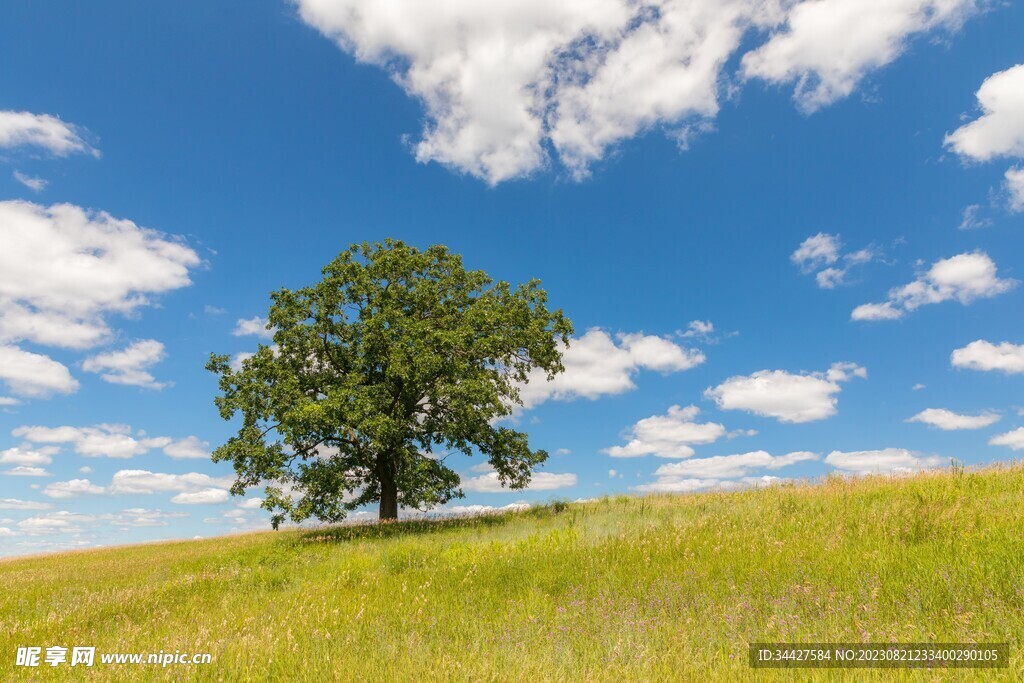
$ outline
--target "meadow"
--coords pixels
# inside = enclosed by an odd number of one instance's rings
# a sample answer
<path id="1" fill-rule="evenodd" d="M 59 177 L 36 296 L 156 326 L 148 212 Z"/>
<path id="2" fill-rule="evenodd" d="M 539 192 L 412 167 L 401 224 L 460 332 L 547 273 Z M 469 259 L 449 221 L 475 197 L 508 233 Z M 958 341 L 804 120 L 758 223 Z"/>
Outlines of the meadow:
<path id="1" fill-rule="evenodd" d="M 0 562 L 0 680 L 353 681 L 900 680 L 1022 679 L 1024 660 L 1016 649 L 1024 634 L 1024 467 L 1010 466 L 974 470 L 952 469 L 906 477 L 839 478 L 736 492 L 606 498 L 584 503 L 554 503 L 519 512 L 454 519 L 255 533 L 208 539 L 92 550 Z M 1011 642 L 1009 670 L 752 670 L 748 663 L 748 641 L 935 642 Z M 14 667 L 18 645 L 94 645 L 98 652 L 210 652 L 212 663 L 168 666 L 96 663 L 91 667 Z"/>

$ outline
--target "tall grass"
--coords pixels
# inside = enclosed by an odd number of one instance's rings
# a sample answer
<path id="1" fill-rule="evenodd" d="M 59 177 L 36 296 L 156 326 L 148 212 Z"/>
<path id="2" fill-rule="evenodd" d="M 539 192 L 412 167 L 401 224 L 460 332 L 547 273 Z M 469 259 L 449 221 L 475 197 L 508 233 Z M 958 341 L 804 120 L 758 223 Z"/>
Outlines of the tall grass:
<path id="1" fill-rule="evenodd" d="M 1014 651 L 1024 632 L 1024 468 L 1014 467 L 972 471 L 953 470 L 904 478 L 828 479 L 817 484 L 683 496 L 620 497 L 467 519 L 278 532 L 70 553 L 0 562 L 0 680 L 107 680 L 458 681 L 793 680 L 796 674 L 815 680 L 961 680 L 973 675 L 964 671 L 751 671 L 745 645 L 752 641 L 1010 641 L 1012 669 L 978 675 L 1024 678 L 1024 660 Z M 95 645 L 98 652 L 210 652 L 214 663 L 203 666 L 119 666 L 14 668 L 18 645 Z"/>

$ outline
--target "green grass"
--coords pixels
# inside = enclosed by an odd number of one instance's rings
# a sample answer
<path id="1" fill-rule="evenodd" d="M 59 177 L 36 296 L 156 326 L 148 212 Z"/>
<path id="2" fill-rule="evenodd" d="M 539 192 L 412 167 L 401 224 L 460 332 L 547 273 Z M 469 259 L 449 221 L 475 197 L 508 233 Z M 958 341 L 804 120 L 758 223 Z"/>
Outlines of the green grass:
<path id="1" fill-rule="evenodd" d="M 797 672 L 748 669 L 747 641 L 1010 641 L 1012 668 L 1000 672 L 804 671 L 799 675 L 816 680 L 962 680 L 972 675 L 1024 679 L 1024 657 L 1015 650 L 1024 635 L 1024 467 L 975 471 L 947 471 L 906 478 L 830 479 L 817 484 L 684 496 L 621 497 L 470 519 L 280 532 L 86 551 L 0 562 L 0 679 L 381 681 L 746 680 L 793 681 Z M 95 645 L 98 652 L 210 652 L 214 662 L 204 666 L 96 665 L 92 668 L 14 668 L 17 645 Z"/>

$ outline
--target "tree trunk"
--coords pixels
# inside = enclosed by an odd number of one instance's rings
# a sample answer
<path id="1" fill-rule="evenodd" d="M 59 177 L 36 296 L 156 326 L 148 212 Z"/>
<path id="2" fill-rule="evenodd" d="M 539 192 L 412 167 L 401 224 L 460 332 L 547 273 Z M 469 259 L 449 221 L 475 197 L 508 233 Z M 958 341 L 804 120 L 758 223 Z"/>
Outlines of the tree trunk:
<path id="1" fill-rule="evenodd" d="M 382 476 L 380 484 L 380 494 L 379 517 L 380 521 L 395 520 L 398 518 L 398 497 L 397 486 L 393 476 Z"/>

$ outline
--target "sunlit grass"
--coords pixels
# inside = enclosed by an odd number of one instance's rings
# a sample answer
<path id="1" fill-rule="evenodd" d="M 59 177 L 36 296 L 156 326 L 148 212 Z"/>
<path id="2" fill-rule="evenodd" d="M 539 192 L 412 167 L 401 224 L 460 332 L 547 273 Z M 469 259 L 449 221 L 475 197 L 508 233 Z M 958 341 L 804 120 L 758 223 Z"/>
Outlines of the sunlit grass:
<path id="1" fill-rule="evenodd" d="M 828 479 L 824 482 L 730 493 L 612 498 L 485 517 L 271 533 L 99 550 L 0 562 L 0 680 L 348 680 L 401 681 L 446 680 L 743 680 L 794 680 L 793 671 L 750 671 L 746 645 L 749 641 L 1010 641 L 1013 667 L 1001 675 L 1020 679 L 1024 666 L 1015 649 L 1024 632 L 1024 468 L 1014 467 L 976 471 L 946 471 L 907 478 Z M 15 669 L 18 645 L 95 645 L 98 652 L 211 652 L 214 663 L 204 666 L 106 666 Z M 932 680 L 943 673 L 830 670 L 808 674 L 820 680 Z M 952 670 L 944 677 L 961 681 L 972 673 Z"/>

